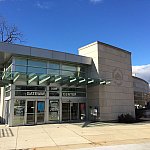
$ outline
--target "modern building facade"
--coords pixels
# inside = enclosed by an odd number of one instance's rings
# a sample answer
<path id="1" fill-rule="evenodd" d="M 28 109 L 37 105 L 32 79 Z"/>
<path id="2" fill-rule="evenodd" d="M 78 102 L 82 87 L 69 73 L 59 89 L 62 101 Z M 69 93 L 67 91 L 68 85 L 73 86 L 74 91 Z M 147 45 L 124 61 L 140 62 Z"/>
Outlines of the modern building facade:
<path id="1" fill-rule="evenodd" d="M 0 115 L 8 126 L 39 124 L 47 123 L 74 122 L 88 120 L 97 120 L 106 121 L 117 120 L 118 115 L 128 113 L 133 116 L 135 115 L 134 102 L 134 94 L 132 73 L 131 64 L 131 53 L 125 50 L 100 42 L 95 42 L 80 48 L 79 49 L 79 55 L 70 54 L 51 50 L 46 50 L 32 47 L 13 44 L 0 43 L 0 48 L 1 90 Z"/>
<path id="2" fill-rule="evenodd" d="M 137 77 L 133 76 L 133 80 L 134 96 L 135 106 L 137 109 L 144 108 L 146 105 L 147 107 L 147 103 L 149 102 L 149 83 L 142 79 Z"/>

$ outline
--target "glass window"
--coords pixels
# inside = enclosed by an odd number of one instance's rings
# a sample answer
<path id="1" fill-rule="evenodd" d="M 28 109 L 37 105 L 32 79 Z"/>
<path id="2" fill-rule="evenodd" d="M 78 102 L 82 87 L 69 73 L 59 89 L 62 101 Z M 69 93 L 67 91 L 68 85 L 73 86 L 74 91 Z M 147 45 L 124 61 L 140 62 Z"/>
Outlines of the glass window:
<path id="1" fill-rule="evenodd" d="M 66 71 L 62 70 L 62 75 L 66 76 L 77 77 L 78 75 L 78 73 L 76 72 L 70 71 Z"/>
<path id="2" fill-rule="evenodd" d="M 58 64 L 53 63 L 49 63 L 49 65 L 48 74 L 59 75 L 60 73 L 60 65 Z"/>
<path id="3" fill-rule="evenodd" d="M 49 68 L 52 69 L 60 69 L 60 65 L 55 63 L 49 63 Z"/>
<path id="4" fill-rule="evenodd" d="M 67 76 L 78 76 L 77 67 L 76 66 L 66 65 L 62 65 L 62 75 Z"/>
<path id="5" fill-rule="evenodd" d="M 13 125 L 23 125 L 24 123 L 25 109 L 25 100 L 15 100 L 14 103 L 14 114 Z"/>
<path id="6" fill-rule="evenodd" d="M 59 75 L 60 74 L 60 70 L 52 69 L 48 69 L 48 74 L 53 75 Z"/>
<path id="7" fill-rule="evenodd" d="M 24 66 L 15 66 L 15 72 L 24 72 L 25 73 L 27 68 Z"/>
<path id="8" fill-rule="evenodd" d="M 19 58 L 15 58 L 15 65 L 21 65 L 26 66 L 27 64 L 27 59 Z"/>
<path id="9" fill-rule="evenodd" d="M 42 68 L 34 67 L 28 67 L 28 73 L 33 73 L 42 74 L 46 74 L 46 69 Z"/>
<path id="10" fill-rule="evenodd" d="M 28 65 L 31 66 L 39 67 L 46 68 L 47 67 L 47 63 L 43 61 L 38 61 L 32 60 L 28 60 Z"/>
<path id="11" fill-rule="evenodd" d="M 77 71 L 77 68 L 75 66 L 67 65 L 62 65 L 62 70 L 71 71 Z"/>

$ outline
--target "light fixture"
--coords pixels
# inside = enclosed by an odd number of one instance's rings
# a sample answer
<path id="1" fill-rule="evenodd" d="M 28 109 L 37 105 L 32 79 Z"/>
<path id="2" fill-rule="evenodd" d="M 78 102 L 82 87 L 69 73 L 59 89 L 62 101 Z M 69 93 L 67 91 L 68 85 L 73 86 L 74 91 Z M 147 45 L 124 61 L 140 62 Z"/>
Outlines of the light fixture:
<path id="1" fill-rule="evenodd" d="M 40 84 L 44 82 L 49 79 L 50 79 L 50 76 L 47 77 L 39 81 L 39 85 Z"/>
<path id="2" fill-rule="evenodd" d="M 93 78 L 92 80 L 88 81 L 88 85 L 89 84 L 94 82 Z"/>
<path id="3" fill-rule="evenodd" d="M 105 84 L 107 82 L 105 81 L 101 81 L 100 84 Z"/>
<path id="4" fill-rule="evenodd" d="M 56 82 L 62 79 L 62 77 L 58 77 L 60 78 L 55 79 L 55 83 Z"/>
<path id="5" fill-rule="evenodd" d="M 80 83 L 85 82 L 87 80 L 83 79 L 78 82 Z"/>
<path id="6" fill-rule="evenodd" d="M 37 75 L 36 75 L 27 82 L 30 83 L 36 79 L 37 77 Z"/>
<path id="7" fill-rule="evenodd" d="M 71 78 L 70 83 L 76 81 L 76 78 L 72 79 Z"/>
<path id="8" fill-rule="evenodd" d="M 107 80 L 106 85 L 111 83 L 112 82 L 108 81 Z"/>

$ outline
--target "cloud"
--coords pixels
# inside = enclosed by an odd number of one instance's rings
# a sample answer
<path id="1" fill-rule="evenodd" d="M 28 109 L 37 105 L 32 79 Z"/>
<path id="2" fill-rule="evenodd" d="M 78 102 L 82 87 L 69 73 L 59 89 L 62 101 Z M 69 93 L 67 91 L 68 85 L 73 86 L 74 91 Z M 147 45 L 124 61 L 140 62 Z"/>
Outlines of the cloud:
<path id="1" fill-rule="evenodd" d="M 90 0 L 90 2 L 94 3 L 98 3 L 104 1 L 102 0 Z"/>
<path id="2" fill-rule="evenodd" d="M 42 1 L 44 2 L 37 1 L 35 5 L 37 8 L 44 9 L 49 9 L 50 7 L 50 6 L 49 2 L 44 1 L 46 2 Z"/>
<path id="3" fill-rule="evenodd" d="M 150 64 L 146 64 L 148 65 L 134 66 L 132 66 L 133 77 L 134 76 L 136 76 L 145 80 L 150 83 Z"/>

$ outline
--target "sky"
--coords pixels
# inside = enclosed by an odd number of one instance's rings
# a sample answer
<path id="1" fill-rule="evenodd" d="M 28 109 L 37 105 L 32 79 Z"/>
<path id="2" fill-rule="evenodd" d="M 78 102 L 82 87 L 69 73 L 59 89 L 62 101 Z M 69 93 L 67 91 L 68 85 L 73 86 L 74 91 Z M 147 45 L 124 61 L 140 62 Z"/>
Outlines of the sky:
<path id="1" fill-rule="evenodd" d="M 90 43 L 97 41 L 100 41 L 108 44 L 113 45 L 132 52 L 132 57 L 133 73 L 137 76 L 141 77 L 145 79 L 150 82 L 150 77 L 146 74 L 150 74 L 150 61 L 149 57 L 150 53 L 150 0 L 0 0 L 0 16 L 5 17 L 9 24 L 15 24 L 24 35 L 24 41 L 26 42 L 20 44 L 26 45 L 71 53 L 78 54 L 78 48 Z"/>

